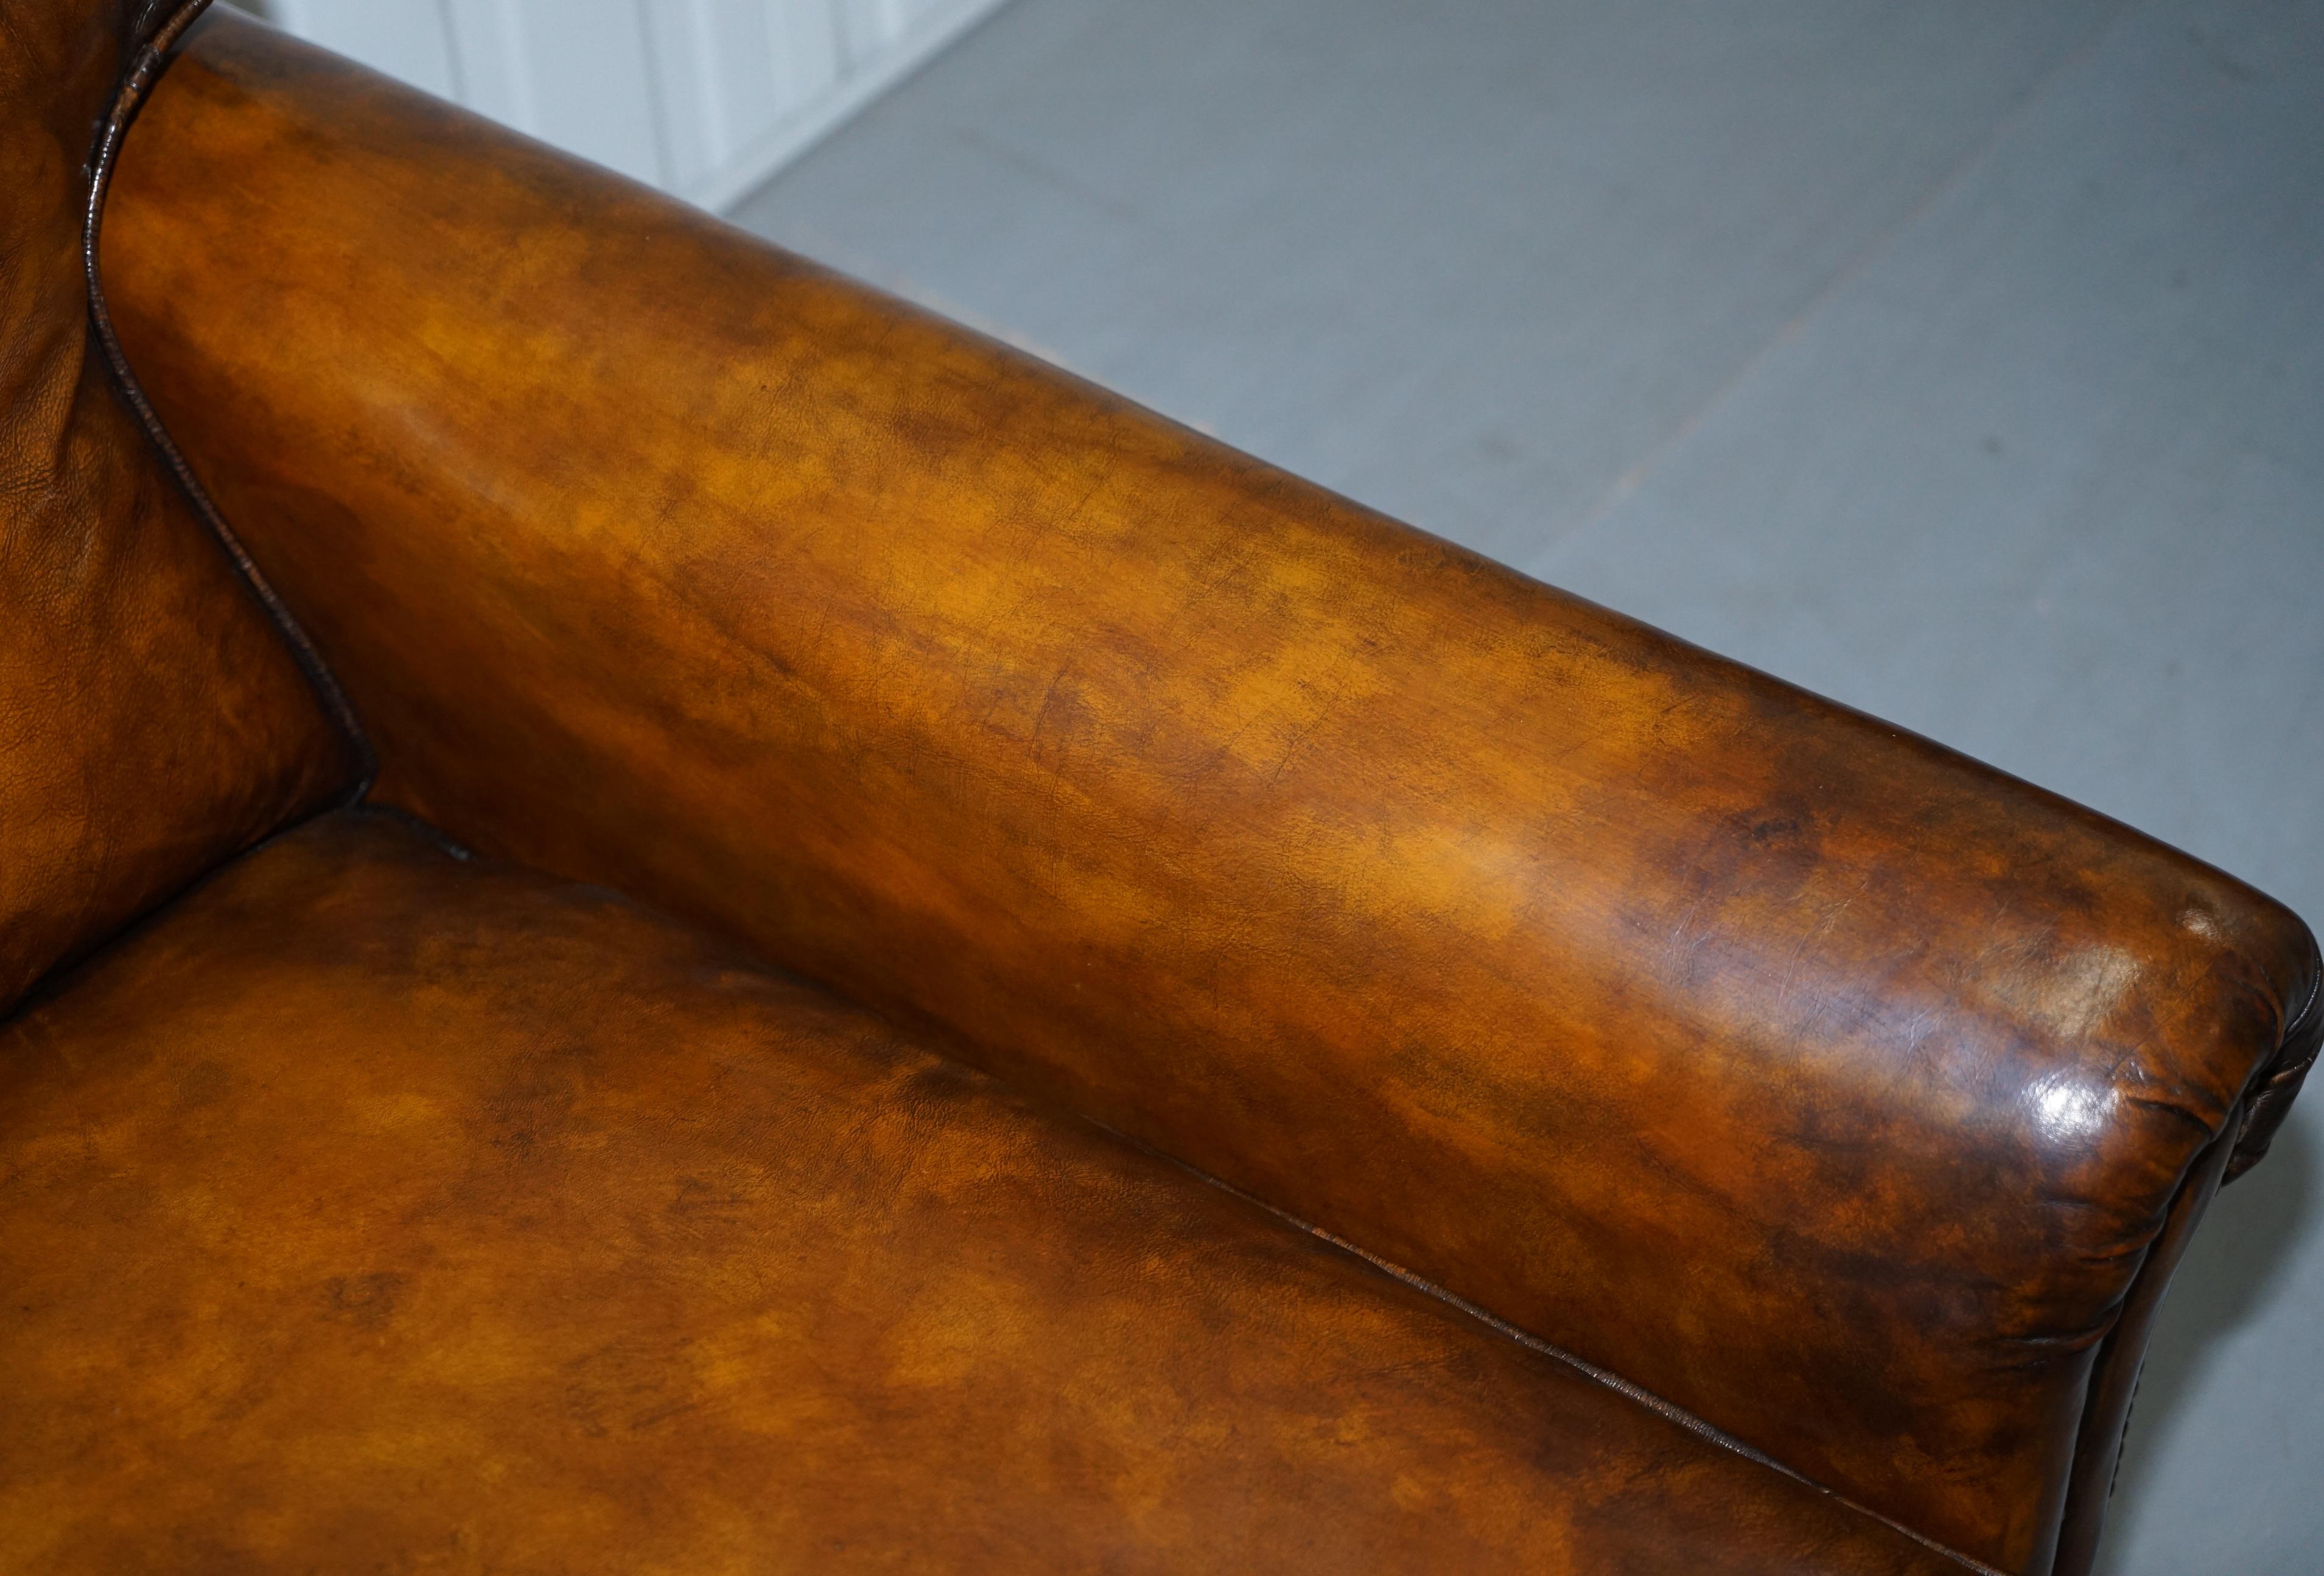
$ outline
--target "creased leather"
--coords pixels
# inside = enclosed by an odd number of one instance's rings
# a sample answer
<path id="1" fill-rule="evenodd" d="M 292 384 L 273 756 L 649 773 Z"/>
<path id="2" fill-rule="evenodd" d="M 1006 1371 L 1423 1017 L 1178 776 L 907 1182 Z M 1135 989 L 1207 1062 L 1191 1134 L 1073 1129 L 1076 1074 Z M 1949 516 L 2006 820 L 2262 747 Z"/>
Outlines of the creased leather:
<path id="1" fill-rule="evenodd" d="M 224 858 L 324 803 L 347 776 L 347 760 L 293 661 L 120 399 L 91 334 L 80 244 L 94 139 L 120 76 L 161 7 L 0 0 L 0 1016 L 33 984 Z"/>
<path id="2" fill-rule="evenodd" d="M 0 1032 L 0 1569 L 53 1576 L 392 1570 L 512 1573 L 1148 1572 L 1935 1576 L 1965 1569 L 1816 1491 L 1720 1447 L 1078 1120 L 1035 1108 L 888 1027 L 609 893 L 445 854 L 405 825 L 343 812 L 238 862 Z"/>
<path id="3" fill-rule="evenodd" d="M 899 1018 L 944 1025 L 982 1065 L 1405 1267 L 1916 1531 L 2013 1571 L 2047 1568 L 2098 1350 L 2190 1168 L 2272 1067 L 2314 982 L 2314 945 L 2296 918 L 2240 882 L 2078 806 L 1412 531 L 631 185 L 249 24 L 220 17 L 163 79 L 124 154 L 103 266 L 129 357 L 192 462 L 345 680 L 382 745 L 382 792 L 475 846 L 640 894 Z"/>
<path id="4" fill-rule="evenodd" d="M 2282 1046 L 2255 1079 L 2248 1093 L 2235 1147 L 2225 1174 L 2225 1181 L 2234 1182 L 2264 1157 L 2324 1046 L 2324 966 L 2310 963 L 2318 982 L 2310 986 L 2307 1004 L 2285 1035 Z"/>

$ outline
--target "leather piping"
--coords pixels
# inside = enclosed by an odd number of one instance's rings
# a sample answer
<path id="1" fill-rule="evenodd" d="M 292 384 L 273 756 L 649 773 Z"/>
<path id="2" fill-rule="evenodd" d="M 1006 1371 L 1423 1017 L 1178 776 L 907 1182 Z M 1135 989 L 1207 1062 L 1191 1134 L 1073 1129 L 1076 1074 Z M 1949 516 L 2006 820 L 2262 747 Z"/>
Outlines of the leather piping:
<path id="1" fill-rule="evenodd" d="M 248 554 L 166 431 L 126 362 L 105 302 L 98 265 L 102 211 L 112 171 L 128 126 L 165 66 L 172 48 L 210 4 L 210 0 L 185 0 L 137 46 L 109 112 L 100 125 L 92 156 L 82 243 L 91 322 L 116 384 L 195 509 L 286 643 L 318 698 L 355 756 L 355 778 L 339 806 L 359 803 L 370 790 L 378 770 L 376 751 L 346 696 L 313 642 Z"/>

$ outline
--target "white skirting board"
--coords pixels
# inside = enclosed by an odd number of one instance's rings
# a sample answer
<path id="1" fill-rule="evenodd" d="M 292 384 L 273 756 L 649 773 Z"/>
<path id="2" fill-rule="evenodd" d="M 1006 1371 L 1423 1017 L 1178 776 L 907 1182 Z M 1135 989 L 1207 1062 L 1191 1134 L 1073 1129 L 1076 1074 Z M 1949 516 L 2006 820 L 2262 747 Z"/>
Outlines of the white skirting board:
<path id="1" fill-rule="evenodd" d="M 735 202 L 1005 0 L 235 0 L 294 33 L 710 209 Z"/>

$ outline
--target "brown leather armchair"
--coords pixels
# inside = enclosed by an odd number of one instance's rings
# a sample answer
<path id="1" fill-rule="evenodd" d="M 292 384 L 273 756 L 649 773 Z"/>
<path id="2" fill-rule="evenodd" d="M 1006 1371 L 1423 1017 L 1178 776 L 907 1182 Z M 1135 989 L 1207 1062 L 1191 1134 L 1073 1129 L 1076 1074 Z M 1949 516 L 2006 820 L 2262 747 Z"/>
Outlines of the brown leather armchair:
<path id="1" fill-rule="evenodd" d="M 2142 1349 L 2164 1286 L 2214 1189 L 2260 1157 L 2319 1043 L 2319 958 L 2297 918 L 2233 879 L 2055 797 L 1404 528 L 699 215 L 244 20 L 171 6 L 0 0 L 0 1567 L 9 1571 L 2080 1572 L 2089 1568 Z"/>

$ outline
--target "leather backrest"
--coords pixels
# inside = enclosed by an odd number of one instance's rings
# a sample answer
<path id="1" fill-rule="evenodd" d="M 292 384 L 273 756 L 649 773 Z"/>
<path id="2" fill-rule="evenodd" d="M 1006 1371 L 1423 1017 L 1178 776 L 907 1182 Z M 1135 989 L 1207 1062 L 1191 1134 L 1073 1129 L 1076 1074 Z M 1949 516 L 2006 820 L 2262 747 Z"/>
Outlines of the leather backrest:
<path id="1" fill-rule="evenodd" d="M 106 278 L 137 372 L 363 707 L 383 750 L 382 791 L 481 847 L 625 889 L 720 927 L 865 1001 L 948 1027 L 973 1058 L 1453 1290 L 1919 1532 L 2018 1571 L 2047 1567 L 2107 1336 L 2204 1153 L 2255 1157 L 2313 1046 L 2316 953 L 2299 920 L 2234 879 L 2026 784 L 1478 559 L 621 180 L 253 24 L 221 17 L 171 67 L 130 144 L 107 232 Z"/>
<path id="2" fill-rule="evenodd" d="M 97 134 L 155 8 L 75 0 L 0 0 L 0 1015 L 35 982 L 240 849 L 323 803 L 349 783 L 354 760 L 278 629 L 193 506 L 108 371 L 92 325 L 81 248 Z"/>

